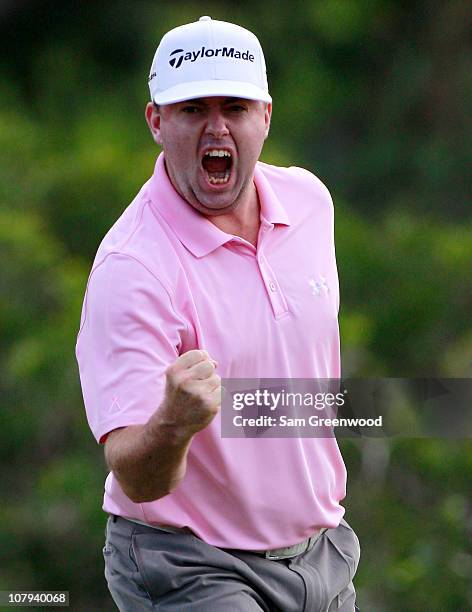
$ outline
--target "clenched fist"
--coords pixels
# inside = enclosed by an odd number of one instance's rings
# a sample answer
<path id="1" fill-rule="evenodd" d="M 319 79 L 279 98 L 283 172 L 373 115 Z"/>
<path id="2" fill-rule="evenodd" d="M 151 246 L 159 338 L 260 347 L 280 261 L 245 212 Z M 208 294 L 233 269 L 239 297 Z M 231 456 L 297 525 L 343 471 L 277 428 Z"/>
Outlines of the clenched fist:
<path id="1" fill-rule="evenodd" d="M 215 371 L 217 364 L 205 350 L 190 350 L 177 358 L 166 371 L 166 388 L 164 400 L 160 410 L 160 415 L 166 424 L 172 424 L 191 435 L 207 427 L 219 411 L 221 403 L 221 379 Z"/>

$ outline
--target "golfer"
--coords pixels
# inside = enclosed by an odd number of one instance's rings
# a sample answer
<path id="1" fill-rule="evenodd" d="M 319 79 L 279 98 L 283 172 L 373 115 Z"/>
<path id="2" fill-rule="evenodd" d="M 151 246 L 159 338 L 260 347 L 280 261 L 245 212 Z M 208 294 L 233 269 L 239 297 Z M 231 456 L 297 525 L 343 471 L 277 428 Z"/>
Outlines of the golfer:
<path id="1" fill-rule="evenodd" d="M 93 264 L 84 301 L 76 352 L 90 430 L 103 446 L 110 471 L 105 485 L 104 510 L 109 514 L 104 552 L 106 581 L 116 605 L 122 611 L 153 610 L 181 612 L 324 611 L 355 609 L 354 577 L 360 553 L 358 538 L 343 517 L 342 501 L 346 493 L 346 470 L 335 438 L 222 438 L 221 433 L 221 378 L 339 378 L 340 366 L 338 323 L 339 296 L 333 237 L 333 205 L 327 188 L 306 169 L 276 167 L 258 161 L 269 130 L 272 110 L 262 49 L 255 35 L 239 26 L 202 16 L 198 21 L 172 29 L 162 38 L 153 60 L 149 80 L 151 99 L 144 112 L 153 140 L 162 147 L 153 174 L 102 241 Z"/>

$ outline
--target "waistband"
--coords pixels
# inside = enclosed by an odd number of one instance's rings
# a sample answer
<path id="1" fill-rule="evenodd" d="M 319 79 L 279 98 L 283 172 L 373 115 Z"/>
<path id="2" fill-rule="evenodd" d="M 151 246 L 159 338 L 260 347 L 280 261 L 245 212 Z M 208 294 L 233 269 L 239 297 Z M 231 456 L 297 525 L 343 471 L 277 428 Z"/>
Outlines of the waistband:
<path id="1" fill-rule="evenodd" d="M 114 523 L 120 520 L 131 522 L 159 531 L 163 531 L 169 533 L 182 533 L 191 534 L 197 537 L 195 533 L 190 529 L 186 527 L 181 528 L 174 526 L 161 524 L 157 525 L 153 525 L 137 519 L 127 517 L 123 517 L 116 515 L 110 515 Z"/>
<path id="2" fill-rule="evenodd" d="M 321 535 L 326 532 L 328 528 L 321 528 L 315 532 L 312 536 L 301 542 L 292 546 L 262 551 L 251 550 L 247 551 L 240 551 L 243 552 L 247 552 L 268 558 L 268 559 L 277 560 L 285 559 L 294 557 L 309 551 L 314 545 Z"/>
<path id="3" fill-rule="evenodd" d="M 315 532 L 312 536 L 301 542 L 291 546 L 265 550 L 258 550 L 236 549 L 223 548 L 222 550 L 239 553 L 248 553 L 253 554 L 274 560 L 280 560 L 294 557 L 309 551 L 314 545 L 321 535 L 326 532 L 328 528 L 321 528 Z M 179 527 L 167 525 L 154 525 L 135 519 L 127 518 L 115 515 L 111 515 L 113 522 L 117 522 L 117 520 L 121 520 L 139 524 L 158 531 L 176 534 L 191 534 L 197 537 L 195 533 L 186 527 L 179 528 Z"/>

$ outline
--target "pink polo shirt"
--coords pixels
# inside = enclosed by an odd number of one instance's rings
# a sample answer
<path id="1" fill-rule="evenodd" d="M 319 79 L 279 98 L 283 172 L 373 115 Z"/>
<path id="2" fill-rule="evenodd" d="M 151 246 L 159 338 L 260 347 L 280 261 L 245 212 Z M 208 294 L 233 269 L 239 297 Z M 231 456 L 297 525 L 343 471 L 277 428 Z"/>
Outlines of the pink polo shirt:
<path id="1" fill-rule="evenodd" d="M 163 154 L 159 155 L 153 175 L 105 237 L 98 250 L 88 282 L 77 345 L 77 355 L 88 422 L 98 441 L 114 428 L 145 423 L 160 404 L 164 393 L 165 369 L 182 353 L 192 349 L 206 349 L 217 362 L 221 378 L 335 378 L 341 376 L 337 317 L 339 298 L 333 234 L 333 205 L 328 191 L 314 175 L 300 168 L 280 168 L 257 162 L 254 177 L 261 205 L 261 222 L 257 248 L 241 238 L 222 232 L 178 195 L 167 176 Z M 340 502 L 345 496 L 346 470 L 335 438 L 314 438 L 221 438 L 219 416 L 192 439 L 185 478 L 171 494 L 154 502 L 135 504 L 126 496 L 111 472 L 105 482 L 104 511 L 150 523 L 189 527 L 205 541 L 216 546 L 245 549 L 263 549 L 287 546 L 304 540 L 320 527 L 336 527 L 345 511 Z"/>

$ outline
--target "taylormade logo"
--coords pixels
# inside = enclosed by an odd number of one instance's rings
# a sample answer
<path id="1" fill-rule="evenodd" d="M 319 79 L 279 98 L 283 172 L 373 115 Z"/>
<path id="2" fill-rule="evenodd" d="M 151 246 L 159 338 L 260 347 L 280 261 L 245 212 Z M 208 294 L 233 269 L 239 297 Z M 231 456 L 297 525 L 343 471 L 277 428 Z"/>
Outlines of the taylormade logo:
<path id="1" fill-rule="evenodd" d="M 182 49 L 177 49 L 170 53 L 169 59 L 169 63 L 173 68 L 178 69 L 184 61 L 194 62 L 204 57 L 226 57 L 254 62 L 254 55 L 251 54 L 249 50 L 244 51 L 240 51 L 231 46 L 231 48 L 225 47 L 214 49 L 203 47 L 196 51 L 186 51 Z"/>

